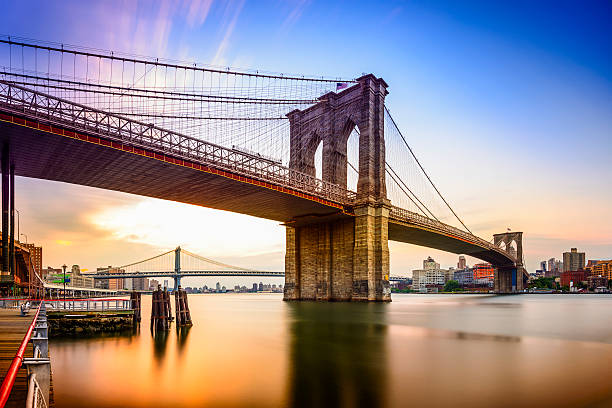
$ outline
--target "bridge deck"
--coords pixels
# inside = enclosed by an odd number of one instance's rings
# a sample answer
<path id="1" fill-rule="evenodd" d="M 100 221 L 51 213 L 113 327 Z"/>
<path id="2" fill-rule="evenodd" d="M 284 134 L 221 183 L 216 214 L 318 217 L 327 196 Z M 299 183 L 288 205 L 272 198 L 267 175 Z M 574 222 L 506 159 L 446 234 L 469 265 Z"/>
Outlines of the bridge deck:
<path id="1" fill-rule="evenodd" d="M 288 192 L 277 188 L 266 186 L 256 180 L 234 174 L 201 168 L 196 169 L 167 161 L 164 156 L 153 152 L 134 153 L 105 145 L 103 140 L 88 142 L 59 134 L 69 129 L 54 128 L 53 133 L 33 128 L 34 122 L 20 124 L 7 121 L 5 116 L 0 119 L 0 143 L 11 145 L 11 155 L 15 163 L 15 174 L 20 176 L 65 182 L 169 200 L 230 211 L 283 222 L 305 214 L 324 215 L 341 211 L 341 207 L 298 192 Z"/>
<path id="2" fill-rule="evenodd" d="M 3 381 L 9 367 L 33 318 L 33 314 L 23 317 L 20 314 L 18 309 L 0 309 L 0 383 Z M 27 390 L 27 375 L 26 368 L 22 367 L 19 371 L 14 385 L 8 401 L 6 407 L 17 407 L 21 408 L 25 406 Z M 33 352 L 31 342 L 27 347 L 25 355 L 31 357 Z"/>

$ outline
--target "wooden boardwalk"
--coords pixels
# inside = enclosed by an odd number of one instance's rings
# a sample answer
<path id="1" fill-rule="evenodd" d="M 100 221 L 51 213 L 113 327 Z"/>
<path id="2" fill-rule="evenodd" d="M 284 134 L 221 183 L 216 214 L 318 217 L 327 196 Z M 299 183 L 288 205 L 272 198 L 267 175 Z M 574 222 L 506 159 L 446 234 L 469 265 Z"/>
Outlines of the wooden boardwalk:
<path id="1" fill-rule="evenodd" d="M 34 308 L 24 318 L 20 314 L 19 309 L 0 309 L 0 383 L 3 381 L 8 369 L 35 314 Z M 27 390 L 27 376 L 26 367 L 19 368 L 17 377 L 8 401 L 6 407 L 16 407 L 23 408 L 25 405 Z M 24 356 L 31 357 L 33 352 L 32 344 L 29 343 Z"/>

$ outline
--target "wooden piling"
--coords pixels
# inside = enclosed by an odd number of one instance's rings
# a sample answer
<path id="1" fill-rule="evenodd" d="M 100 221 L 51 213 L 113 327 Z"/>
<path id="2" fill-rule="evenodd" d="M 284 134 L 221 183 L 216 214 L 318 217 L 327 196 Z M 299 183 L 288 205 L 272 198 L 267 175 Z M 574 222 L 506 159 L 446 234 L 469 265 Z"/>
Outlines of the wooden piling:
<path id="1" fill-rule="evenodd" d="M 135 325 L 141 321 L 141 294 L 142 293 L 134 291 L 130 293 L 130 298 L 131 308 L 132 308 L 134 312 L 133 317 L 134 315 L 134 325 Z"/>
<path id="2" fill-rule="evenodd" d="M 165 288 L 162 292 L 160 284 L 158 285 L 158 289 L 152 293 L 151 327 L 151 331 L 167 331 L 170 327 L 170 322 L 172 319 L 169 293 Z"/>
<path id="3" fill-rule="evenodd" d="M 192 326 L 192 323 L 189 309 L 187 299 L 187 295 L 186 291 L 179 286 L 175 293 L 176 322 L 177 326 Z"/>

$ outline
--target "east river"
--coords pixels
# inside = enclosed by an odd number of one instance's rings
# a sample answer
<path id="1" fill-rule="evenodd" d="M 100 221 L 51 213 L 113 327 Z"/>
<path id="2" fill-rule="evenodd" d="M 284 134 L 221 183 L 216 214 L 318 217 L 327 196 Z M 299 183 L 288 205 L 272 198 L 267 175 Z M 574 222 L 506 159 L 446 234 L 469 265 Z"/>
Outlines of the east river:
<path id="1" fill-rule="evenodd" d="M 153 337 L 149 330 L 151 296 L 143 296 L 143 321 L 139 334 L 74 340 L 53 340 L 50 344 L 55 402 L 57 407 L 241 407 L 333 406 L 344 407 L 438 407 L 583 406 L 612 407 L 612 295 L 527 295 L 498 297 L 474 295 L 394 295 L 391 304 L 309 303 L 287 303 L 277 294 L 222 294 L 216 295 L 188 295 L 194 326 L 188 331 L 176 331 L 174 325 L 167 336 Z"/>

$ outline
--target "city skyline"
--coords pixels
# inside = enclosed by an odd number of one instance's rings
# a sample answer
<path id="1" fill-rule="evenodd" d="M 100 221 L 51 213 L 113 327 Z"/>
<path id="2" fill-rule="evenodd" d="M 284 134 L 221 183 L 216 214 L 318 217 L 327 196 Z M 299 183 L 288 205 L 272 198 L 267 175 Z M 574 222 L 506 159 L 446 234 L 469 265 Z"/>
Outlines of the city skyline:
<path id="1" fill-rule="evenodd" d="M 142 3 L 102 2 L 85 6 L 76 2 L 61 12 L 49 4 L 11 4 L 2 20 L 8 34 L 119 51 L 239 67 L 307 74 L 315 72 L 332 76 L 357 77 L 363 72 L 374 72 L 390 83 L 390 99 L 400 127 L 431 176 L 474 232 L 486 239 L 506 228 L 523 231 L 528 271 L 536 270 L 541 259 L 559 258 L 572 247 L 579 247 L 589 259 L 608 259 L 612 253 L 612 221 L 609 216 L 611 192 L 602 187 L 612 178 L 612 164 L 607 160 L 612 152 L 611 86 L 609 29 L 593 10 L 586 11 L 564 4 L 548 16 L 552 30 L 548 34 L 538 24 L 543 5 L 513 24 L 512 20 L 521 8 L 506 15 L 503 6 L 458 6 L 443 11 L 439 5 L 385 3 L 373 8 L 360 3 L 348 10 L 306 2 L 286 3 L 266 14 L 244 2 L 163 2 L 151 7 Z M 16 178 L 16 196 L 22 232 L 43 249 L 43 267 L 75 263 L 91 271 L 100 265 L 121 265 L 161 250 L 181 245 L 215 259 L 260 269 L 283 270 L 285 237 L 278 223 L 216 210 L 54 182 Z M 457 255 L 400 243 L 390 243 L 392 274 L 403 274 L 429 255 L 443 264 L 455 265 Z M 20 26 L 16 22 L 26 15 L 35 21 L 49 16 L 67 24 Z M 331 46 L 317 28 L 334 26 L 340 46 Z M 355 29 L 360 18 L 381 20 L 362 30 Z M 363 48 L 372 49 L 372 59 L 362 60 Z M 471 61 L 456 59 L 458 53 L 473 55 Z M 88 18 L 74 19 L 79 12 Z M 590 41 L 569 41 L 573 37 Z M 332 17 L 337 10 L 343 18 Z"/>

